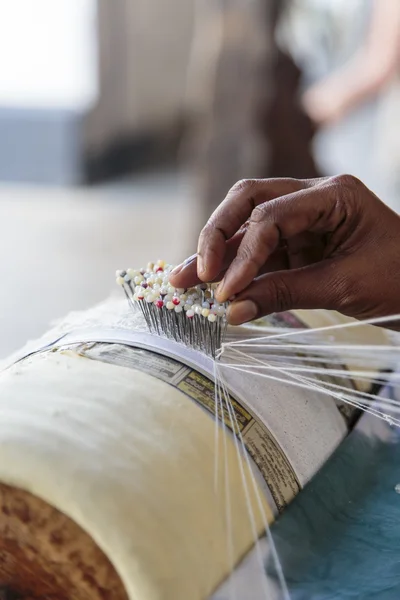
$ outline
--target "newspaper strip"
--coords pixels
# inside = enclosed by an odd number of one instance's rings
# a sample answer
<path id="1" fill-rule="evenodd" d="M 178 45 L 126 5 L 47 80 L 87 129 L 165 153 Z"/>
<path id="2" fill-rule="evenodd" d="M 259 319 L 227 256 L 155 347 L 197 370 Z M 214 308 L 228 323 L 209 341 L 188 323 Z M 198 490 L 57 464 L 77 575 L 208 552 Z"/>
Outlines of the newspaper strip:
<path id="1" fill-rule="evenodd" d="M 155 353 L 151 351 L 119 344 L 99 343 L 80 344 L 74 348 L 80 355 L 93 360 L 97 360 L 142 371 L 149 375 L 161 380 L 179 390 L 215 417 L 215 386 L 213 381 L 206 376 L 172 358 Z M 270 431 L 252 412 L 230 394 L 230 401 L 233 409 L 240 434 L 247 450 L 267 485 L 279 513 L 283 511 L 301 489 L 301 485 L 292 466 L 286 456 L 283 450 Z M 223 408 L 223 416 L 225 425 L 231 432 L 238 434 L 236 423 L 232 424 L 231 418 L 226 407 Z M 222 420 L 222 413 L 218 418 Z"/>

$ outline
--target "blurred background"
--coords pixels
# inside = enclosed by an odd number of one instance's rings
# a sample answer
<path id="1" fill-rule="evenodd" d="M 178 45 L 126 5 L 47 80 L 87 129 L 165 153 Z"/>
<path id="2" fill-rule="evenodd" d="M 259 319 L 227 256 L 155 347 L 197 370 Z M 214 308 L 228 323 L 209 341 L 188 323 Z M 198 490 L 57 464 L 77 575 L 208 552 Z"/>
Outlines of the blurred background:
<path id="1" fill-rule="evenodd" d="M 194 251 L 200 226 L 233 184 L 241 178 L 284 176 L 306 178 L 345 172 L 356 174 L 396 211 L 400 208 L 400 118 L 399 114 L 400 4 L 397 0 L 167 0 L 0 0 L 0 278 L 0 359 L 46 329 L 51 321 L 72 310 L 84 309 L 106 297 L 113 288 L 115 268 L 139 267 L 159 257 L 175 263 Z"/>

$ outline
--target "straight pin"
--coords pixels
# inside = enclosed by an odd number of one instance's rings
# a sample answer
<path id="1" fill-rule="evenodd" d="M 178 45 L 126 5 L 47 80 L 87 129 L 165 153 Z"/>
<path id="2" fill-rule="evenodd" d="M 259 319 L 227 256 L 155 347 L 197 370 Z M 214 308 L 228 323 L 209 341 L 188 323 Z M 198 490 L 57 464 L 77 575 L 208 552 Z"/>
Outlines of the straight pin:
<path id="1" fill-rule="evenodd" d="M 228 303 L 222 305 L 215 302 L 215 291 L 217 284 L 201 284 L 191 289 L 177 289 L 170 285 L 169 276 L 173 267 L 161 260 L 156 263 L 149 263 L 146 269 L 135 270 L 131 269 L 116 271 L 116 282 L 122 287 L 132 310 L 141 311 L 150 333 L 170 339 L 215 358 L 224 340 L 227 329 L 226 310 Z"/>

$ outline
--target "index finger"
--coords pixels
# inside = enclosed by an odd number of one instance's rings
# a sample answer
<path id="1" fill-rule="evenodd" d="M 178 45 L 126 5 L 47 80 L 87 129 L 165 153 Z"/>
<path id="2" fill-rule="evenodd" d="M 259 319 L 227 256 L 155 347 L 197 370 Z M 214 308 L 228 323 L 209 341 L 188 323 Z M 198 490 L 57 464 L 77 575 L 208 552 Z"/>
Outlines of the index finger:
<path id="1" fill-rule="evenodd" d="M 214 280 L 222 270 L 226 252 L 226 243 L 248 219 L 255 207 L 262 203 L 309 187 L 314 184 L 314 180 L 299 180 L 287 178 L 279 178 L 277 179 L 243 180 L 233 186 L 225 199 L 214 212 L 201 232 L 199 239 L 197 257 L 197 271 L 199 279 L 206 282 Z"/>
<path id="2" fill-rule="evenodd" d="M 180 265 L 171 272 L 170 279 L 171 284 L 176 287 L 185 288 L 191 287 L 202 283 L 197 274 L 198 268 L 198 255 L 196 254 L 187 259 Z M 236 233 L 226 244 L 224 259 L 222 263 L 221 268 L 212 280 L 207 280 L 207 283 L 220 279 L 236 255 L 236 254 L 244 235 L 244 231 Z"/>
<path id="3" fill-rule="evenodd" d="M 216 299 L 220 302 L 224 302 L 229 298 L 240 293 L 249 286 L 259 273 L 262 267 L 275 251 L 280 241 L 287 241 L 296 236 L 311 233 L 322 235 L 327 234 L 334 234 L 339 228 L 341 232 L 339 236 L 348 235 L 348 220 L 345 201 L 340 197 L 337 187 L 332 185 L 322 185 L 290 194 L 265 203 L 254 211 L 248 230 L 244 236 L 237 253 L 216 293 Z M 336 236 L 334 244 L 339 244 L 340 237 Z"/>
<path id="4" fill-rule="evenodd" d="M 190 288 L 202 283 L 197 274 L 197 255 L 193 255 L 172 271 L 169 280 L 172 286 L 179 288 Z M 235 258 L 245 233 L 244 231 L 238 231 L 226 244 L 225 258 L 222 265 L 222 269 L 213 280 L 206 282 L 218 282 L 224 277 L 227 270 Z M 286 248 L 278 248 L 274 254 L 265 264 L 260 272 L 270 272 L 284 268 L 288 268 L 288 262 Z"/>

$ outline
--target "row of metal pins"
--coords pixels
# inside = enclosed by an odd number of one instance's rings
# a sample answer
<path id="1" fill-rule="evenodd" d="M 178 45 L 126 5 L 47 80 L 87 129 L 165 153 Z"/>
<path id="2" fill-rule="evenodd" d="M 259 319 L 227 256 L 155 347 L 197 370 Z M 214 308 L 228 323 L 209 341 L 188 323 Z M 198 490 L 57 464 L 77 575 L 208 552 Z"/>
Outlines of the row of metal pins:
<path id="1" fill-rule="evenodd" d="M 131 307 L 136 311 L 138 307 L 145 320 L 150 333 L 166 337 L 196 350 L 203 352 L 212 357 L 215 358 L 224 340 L 227 328 L 227 321 L 225 316 L 217 318 L 216 322 L 212 322 L 200 315 L 195 314 L 193 318 L 188 318 L 185 311 L 178 313 L 173 310 L 169 310 L 165 307 L 159 308 L 153 303 L 147 303 L 145 299 L 135 302 L 131 299 L 134 292 L 129 282 L 123 288 Z M 205 289 L 201 289 L 201 298 L 203 302 L 206 299 L 205 294 Z M 211 289 L 212 300 L 214 297 L 214 293 Z"/>

